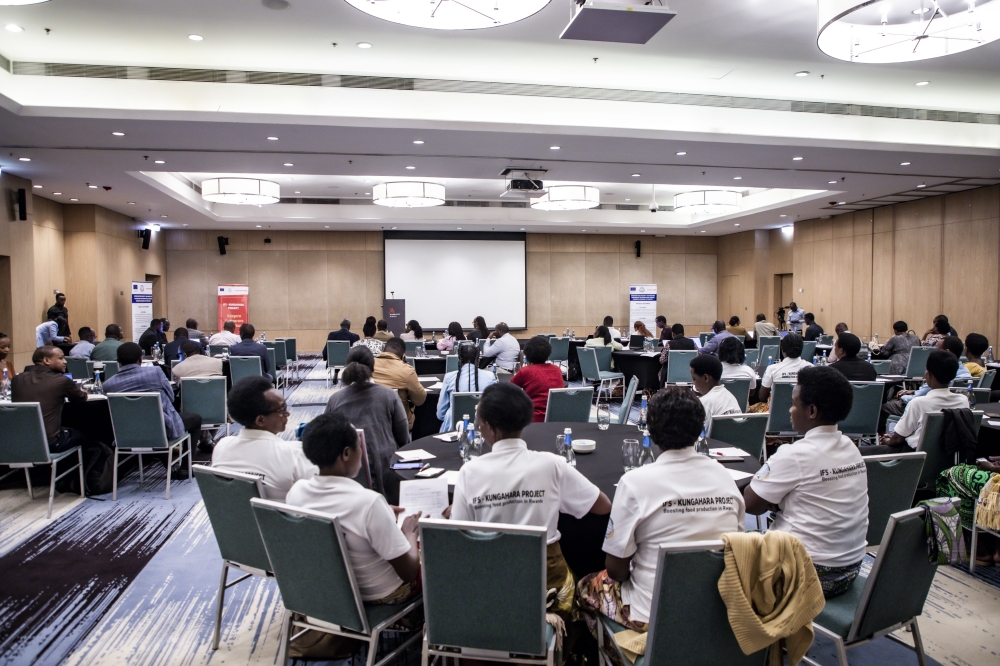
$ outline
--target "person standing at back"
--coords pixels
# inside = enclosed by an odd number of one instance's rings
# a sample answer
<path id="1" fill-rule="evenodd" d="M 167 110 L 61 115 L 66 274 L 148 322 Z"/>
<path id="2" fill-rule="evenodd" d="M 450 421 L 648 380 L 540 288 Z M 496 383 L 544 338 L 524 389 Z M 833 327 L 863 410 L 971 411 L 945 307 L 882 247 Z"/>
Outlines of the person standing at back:
<path id="1" fill-rule="evenodd" d="M 262 344 L 254 342 L 255 328 L 249 323 L 244 323 L 240 328 L 241 342 L 230 347 L 230 356 L 245 357 L 256 356 L 260 358 L 261 368 L 262 373 L 267 376 L 268 380 L 272 379 L 269 361 L 268 349 Z"/>
<path id="2" fill-rule="evenodd" d="M 669 327 L 667 327 L 667 321 L 666 317 L 662 315 L 658 315 L 656 318 L 655 323 L 657 331 L 657 338 L 662 341 L 668 341 L 671 337 L 671 331 Z"/>
<path id="3" fill-rule="evenodd" d="M 105 330 L 105 339 L 96 345 L 90 355 L 91 360 L 98 361 L 117 361 L 117 349 L 122 343 L 123 334 L 120 327 L 116 324 L 109 324 Z"/>
<path id="4" fill-rule="evenodd" d="M 805 318 L 805 312 L 803 309 L 799 308 L 796 302 L 792 301 L 789 305 L 789 311 L 787 317 L 789 331 L 795 333 L 802 334 L 803 323 Z"/>
<path id="5" fill-rule="evenodd" d="M 69 319 L 68 310 L 65 306 L 66 302 L 66 295 L 60 292 L 55 295 L 55 304 L 48 309 L 46 316 L 48 320 L 55 321 L 60 319 L 64 322 L 59 325 L 58 335 L 62 336 L 66 336 L 70 335 Z"/>
<path id="6" fill-rule="evenodd" d="M 527 364 L 518 371 L 511 379 L 511 383 L 521 387 L 532 400 L 534 407 L 533 422 L 544 422 L 549 394 L 550 389 L 565 387 L 561 370 L 559 366 L 547 363 L 549 357 L 551 353 L 551 344 L 546 336 L 535 336 L 526 343 L 524 353 Z"/>

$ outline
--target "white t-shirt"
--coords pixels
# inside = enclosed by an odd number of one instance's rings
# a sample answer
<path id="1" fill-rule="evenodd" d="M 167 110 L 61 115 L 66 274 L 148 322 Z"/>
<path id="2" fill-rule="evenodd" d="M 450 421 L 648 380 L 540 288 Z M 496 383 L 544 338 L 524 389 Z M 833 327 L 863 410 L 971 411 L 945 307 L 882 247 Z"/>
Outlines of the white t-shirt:
<path id="1" fill-rule="evenodd" d="M 589 512 L 598 498 L 600 490 L 560 456 L 549 453 L 528 450 L 523 439 L 507 439 L 496 442 L 490 452 L 472 460 L 462 467 L 455 485 L 451 518 L 458 520 L 540 526 L 547 527 L 547 544 L 558 542 L 560 534 L 557 528 L 559 513 L 566 513 L 580 519 Z"/>
<path id="2" fill-rule="evenodd" d="M 731 364 L 723 362 L 723 366 L 722 379 L 750 379 L 750 384 L 749 389 L 752 390 L 756 387 L 758 379 L 756 372 L 750 366 L 739 364 Z"/>
<path id="3" fill-rule="evenodd" d="M 242 339 L 237 335 L 228 331 L 223 330 L 212 335 L 209 340 L 209 345 L 230 346 L 240 343 Z"/>
<path id="4" fill-rule="evenodd" d="M 970 407 L 967 396 L 955 393 L 946 388 L 930 390 L 926 395 L 914 398 L 907 403 L 905 410 L 895 428 L 894 432 L 905 438 L 910 447 L 915 449 L 919 442 L 924 414 L 938 413 L 945 409 L 966 409 Z"/>
<path id="5" fill-rule="evenodd" d="M 770 389 L 776 380 L 793 380 L 797 379 L 798 372 L 805 367 L 810 367 L 812 363 L 800 358 L 786 358 L 778 363 L 768 366 L 761 380 L 761 386 Z"/>
<path id="6" fill-rule="evenodd" d="M 621 333 L 618 329 L 613 327 L 609 327 L 608 329 L 610 334 L 612 338 L 617 338 L 621 339 L 622 338 L 622 334 Z"/>
<path id="7" fill-rule="evenodd" d="M 865 553 L 868 518 L 868 486 L 865 462 L 857 446 L 834 426 L 822 426 L 811 429 L 802 439 L 780 447 L 767 461 L 752 480 L 750 486 L 757 495 L 766 501 L 779 506 L 772 528 L 790 533 L 799 538 L 815 564 L 832 567 L 848 566 L 860 562 Z"/>
<path id="8" fill-rule="evenodd" d="M 409 553 L 410 544 L 397 525 L 395 515 L 382 495 L 365 488 L 353 480 L 344 477 L 316 475 L 312 479 L 297 481 L 287 495 L 287 504 L 324 513 L 338 518 L 344 532 L 348 553 L 362 599 L 372 601 L 384 598 L 404 584 L 388 562 Z"/>
<path id="9" fill-rule="evenodd" d="M 659 547 L 665 543 L 718 539 L 722 533 L 743 531 L 745 522 L 744 500 L 728 470 L 719 463 L 695 452 L 693 446 L 682 449 L 662 451 L 654 463 L 630 471 L 621 478 L 616 491 L 603 548 L 604 552 L 620 558 L 633 557 L 630 579 L 621 584 L 622 601 L 629 605 L 632 619 L 644 622 L 649 620 Z"/>
<path id="10" fill-rule="evenodd" d="M 238 435 L 222 438 L 214 448 L 212 454 L 212 465 L 221 469 L 261 476 L 268 500 L 284 501 L 289 490 L 296 481 L 310 478 L 319 473 L 317 468 L 303 455 L 301 442 L 296 441 L 288 442 L 267 431 L 243 428 Z"/>
<path id="11" fill-rule="evenodd" d="M 724 385 L 719 385 L 714 387 L 707 393 L 699 398 L 706 413 L 705 426 L 707 430 L 713 417 L 737 414 L 741 414 L 742 411 L 736 399 L 728 389 Z"/>

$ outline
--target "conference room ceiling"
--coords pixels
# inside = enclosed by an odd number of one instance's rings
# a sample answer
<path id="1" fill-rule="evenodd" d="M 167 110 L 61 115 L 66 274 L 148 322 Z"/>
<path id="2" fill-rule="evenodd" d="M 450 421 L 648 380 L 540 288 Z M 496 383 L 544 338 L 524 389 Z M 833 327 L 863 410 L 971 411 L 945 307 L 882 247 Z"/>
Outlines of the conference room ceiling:
<path id="1" fill-rule="evenodd" d="M 453 229 L 464 221 L 472 228 L 629 233 L 713 233 L 780 226 L 791 221 L 996 183 L 1000 167 L 1000 44 L 994 43 L 958 55 L 903 65 L 858 65 L 828 59 L 815 46 L 815 3 L 808 0 L 674 0 L 669 6 L 679 14 L 645 46 L 563 41 L 557 38 L 569 17 L 569 0 L 554 0 L 534 17 L 496 29 L 454 32 L 422 30 L 379 21 L 338 0 L 291 0 L 285 10 L 271 10 L 255 0 L 182 1 L 56 0 L 40 5 L 0 8 L 0 24 L 21 26 L 23 33 L 0 32 L 0 54 L 13 64 L 0 72 L 0 168 L 32 180 L 37 194 L 66 202 L 93 203 L 170 228 L 381 228 Z M 545 168 L 545 182 L 600 183 L 603 204 L 638 204 L 640 209 L 548 213 L 496 205 L 399 211 L 347 201 L 363 182 L 419 178 L 446 183 L 448 200 L 499 202 L 504 183 L 500 171 L 511 166 Z M 342 199 L 336 204 L 281 204 L 220 217 L 164 186 L 160 174 L 246 174 L 278 178 L 284 197 Z M 654 183 L 660 207 L 670 206 L 674 192 L 706 187 L 777 193 L 768 205 L 723 218 L 676 223 L 669 212 L 648 213 Z"/>

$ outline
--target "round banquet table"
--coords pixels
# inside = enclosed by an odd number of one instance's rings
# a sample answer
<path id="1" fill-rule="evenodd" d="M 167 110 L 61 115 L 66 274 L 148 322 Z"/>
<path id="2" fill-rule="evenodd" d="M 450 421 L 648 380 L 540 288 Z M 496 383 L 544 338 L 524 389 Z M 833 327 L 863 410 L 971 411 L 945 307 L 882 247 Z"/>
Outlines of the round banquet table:
<path id="1" fill-rule="evenodd" d="M 638 378 L 637 390 L 650 389 L 654 391 L 659 390 L 659 374 L 662 366 L 659 362 L 659 352 L 649 357 L 646 353 L 629 350 L 611 352 L 616 370 L 624 375 L 624 382 L 626 387 L 634 375 Z"/>
<path id="2" fill-rule="evenodd" d="M 530 450 L 555 452 L 555 437 L 567 427 L 572 429 L 574 439 L 592 439 L 596 441 L 596 450 L 589 454 L 576 454 L 577 469 L 612 500 L 616 486 L 623 473 L 621 449 L 622 441 L 628 438 L 641 439 L 641 434 L 635 426 L 612 424 L 607 431 L 600 431 L 595 423 L 577 423 L 552 422 L 530 424 L 522 434 Z M 562 549 L 567 562 L 578 577 L 604 569 L 605 558 L 602 548 L 609 516 L 586 515 L 581 520 L 567 514 L 560 514 L 558 528 L 561 534 Z M 432 466 L 452 470 L 460 469 L 461 463 L 457 442 L 445 442 L 433 437 L 424 437 L 413 441 L 400 450 L 423 449 L 436 457 L 428 461 Z M 743 461 L 720 463 L 727 467 L 751 474 L 756 473 L 760 467 L 759 461 L 746 457 Z M 395 470 L 403 480 L 415 478 L 416 470 Z M 723 442 L 709 439 L 710 449 L 729 446 Z M 734 483 L 742 490 L 749 484 L 749 477 Z"/>

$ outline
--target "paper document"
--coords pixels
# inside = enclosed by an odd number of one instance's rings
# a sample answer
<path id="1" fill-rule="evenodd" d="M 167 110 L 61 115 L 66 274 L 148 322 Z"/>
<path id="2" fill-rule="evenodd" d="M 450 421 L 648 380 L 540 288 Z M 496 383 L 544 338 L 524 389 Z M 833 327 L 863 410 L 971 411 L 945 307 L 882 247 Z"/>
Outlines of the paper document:
<path id="1" fill-rule="evenodd" d="M 641 356 L 648 357 L 655 357 L 660 355 L 659 353 L 655 352 L 645 352 L 641 354 Z"/>
<path id="2" fill-rule="evenodd" d="M 737 481 L 748 478 L 755 475 L 749 473 L 738 470 L 727 468 L 727 469 L 735 481 Z"/>
<path id="3" fill-rule="evenodd" d="M 988 420 L 987 423 L 990 426 L 996 427 L 1000 427 L 1000 421 L 994 420 Z"/>
<path id="4" fill-rule="evenodd" d="M 458 436 L 457 432 L 453 431 L 444 433 L 436 434 L 431 436 L 442 441 L 447 442 L 455 442 L 458 440 Z"/>
<path id="5" fill-rule="evenodd" d="M 438 381 L 434 384 L 424 387 L 428 390 L 438 390 L 443 389 L 444 385 L 443 382 Z"/>
<path id="6" fill-rule="evenodd" d="M 448 484 L 443 477 L 425 480 L 405 480 L 400 482 L 399 491 L 399 506 L 405 510 L 397 517 L 397 522 L 401 524 L 406 516 L 420 512 L 425 516 L 442 519 L 442 512 L 448 507 Z"/>
<path id="7" fill-rule="evenodd" d="M 455 470 L 449 470 L 444 473 L 440 478 L 444 480 L 450 486 L 454 486 L 457 482 L 459 471 Z"/>
<path id="8" fill-rule="evenodd" d="M 441 380 L 437 377 L 433 376 L 418 376 L 418 381 L 423 382 L 438 382 Z"/>
<path id="9" fill-rule="evenodd" d="M 723 447 L 723 448 L 710 449 L 710 454 L 715 457 L 751 457 L 751 454 L 743 450 L 736 447 Z"/>
<path id="10" fill-rule="evenodd" d="M 432 459 L 436 457 L 432 454 L 422 449 L 418 449 L 414 450 L 404 451 L 400 450 L 395 453 L 403 461 L 407 462 Z"/>

